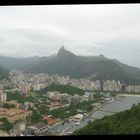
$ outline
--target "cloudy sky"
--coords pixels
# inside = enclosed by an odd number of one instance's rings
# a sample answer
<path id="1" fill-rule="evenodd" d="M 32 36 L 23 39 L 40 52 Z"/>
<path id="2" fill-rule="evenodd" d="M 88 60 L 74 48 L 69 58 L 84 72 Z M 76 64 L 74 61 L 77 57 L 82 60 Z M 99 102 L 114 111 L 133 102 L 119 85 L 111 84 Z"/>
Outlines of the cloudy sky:
<path id="1" fill-rule="evenodd" d="M 106 4 L 102 5 L 101 4 L 97 5 L 61 5 L 27 6 L 0 6 L 0 55 L 6 56 L 17 57 L 27 57 L 36 55 L 41 56 L 49 56 L 57 52 L 59 48 L 64 44 L 65 48 L 73 52 L 78 55 L 85 55 L 96 56 L 102 54 L 109 58 L 117 59 L 124 63 L 134 66 L 140 67 L 140 4 L 112 4 L 108 5 Z"/>

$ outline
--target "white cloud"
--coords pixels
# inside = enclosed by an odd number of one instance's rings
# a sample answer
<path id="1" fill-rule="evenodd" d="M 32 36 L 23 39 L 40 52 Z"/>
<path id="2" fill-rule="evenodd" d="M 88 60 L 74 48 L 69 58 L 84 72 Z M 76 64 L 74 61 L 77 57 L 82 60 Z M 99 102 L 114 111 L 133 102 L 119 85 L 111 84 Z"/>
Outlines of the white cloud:
<path id="1" fill-rule="evenodd" d="M 131 64 L 140 66 L 140 62 L 135 63 L 135 56 L 139 57 L 140 35 L 140 4 L 117 4 L 113 5 L 64 5 L 30 6 L 6 6 L 0 7 L 0 55 L 6 55 L 16 57 L 26 57 L 35 55 L 39 55 L 41 56 L 45 55 L 49 56 L 57 52 L 60 47 L 64 44 L 69 50 L 79 55 L 96 55 L 103 54 L 107 56 L 112 58 L 112 57 Z"/>

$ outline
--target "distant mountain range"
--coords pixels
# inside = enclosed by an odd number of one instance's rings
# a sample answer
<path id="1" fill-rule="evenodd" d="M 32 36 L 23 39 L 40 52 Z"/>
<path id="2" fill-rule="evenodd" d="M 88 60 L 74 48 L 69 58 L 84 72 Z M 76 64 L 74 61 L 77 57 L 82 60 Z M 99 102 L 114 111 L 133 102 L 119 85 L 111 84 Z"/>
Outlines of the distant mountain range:
<path id="1" fill-rule="evenodd" d="M 10 72 L 6 69 L 0 66 L 0 80 L 4 79 L 5 77 L 7 80 L 9 73 Z"/>
<path id="2" fill-rule="evenodd" d="M 58 52 L 57 55 L 53 55 L 49 57 L 39 57 L 19 58 L 12 58 L 8 57 L 0 56 L 0 66 L 1 66 L 9 70 L 16 69 L 21 70 L 27 72 L 41 73 L 46 72 L 49 74 L 69 75 L 73 78 L 88 78 L 92 80 L 98 80 L 96 79 L 103 80 L 112 80 L 133 81 L 139 81 L 140 79 L 140 69 L 135 67 L 129 66 L 118 61 L 119 60 L 109 59 L 102 55 L 96 56 L 78 56 L 67 50 L 63 47 L 61 47 Z"/>

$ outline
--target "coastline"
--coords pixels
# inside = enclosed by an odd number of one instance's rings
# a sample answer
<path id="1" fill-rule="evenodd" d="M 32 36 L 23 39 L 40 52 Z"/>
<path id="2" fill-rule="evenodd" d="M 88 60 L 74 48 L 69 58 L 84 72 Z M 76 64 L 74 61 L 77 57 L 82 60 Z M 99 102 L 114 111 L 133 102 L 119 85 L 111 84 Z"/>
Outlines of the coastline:
<path id="1" fill-rule="evenodd" d="M 136 94 L 120 94 L 117 96 L 127 96 L 136 97 L 140 97 L 140 95 Z"/>

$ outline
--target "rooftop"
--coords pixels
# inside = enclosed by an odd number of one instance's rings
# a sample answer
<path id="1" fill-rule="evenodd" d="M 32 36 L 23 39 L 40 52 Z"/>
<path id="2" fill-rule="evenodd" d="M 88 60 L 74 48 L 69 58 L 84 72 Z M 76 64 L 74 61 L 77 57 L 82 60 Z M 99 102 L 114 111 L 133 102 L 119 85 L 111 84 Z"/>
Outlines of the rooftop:
<path id="1" fill-rule="evenodd" d="M 56 119 L 55 119 L 51 116 L 49 115 L 45 115 L 47 116 L 44 116 L 42 120 L 47 120 L 48 124 L 48 125 L 52 125 L 56 123 Z"/>
<path id="2" fill-rule="evenodd" d="M 79 118 L 83 118 L 83 114 L 78 114 L 73 117 L 78 119 Z"/>

